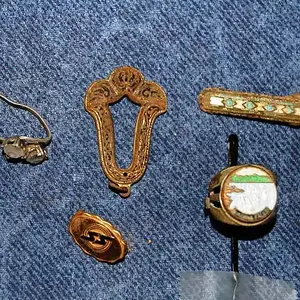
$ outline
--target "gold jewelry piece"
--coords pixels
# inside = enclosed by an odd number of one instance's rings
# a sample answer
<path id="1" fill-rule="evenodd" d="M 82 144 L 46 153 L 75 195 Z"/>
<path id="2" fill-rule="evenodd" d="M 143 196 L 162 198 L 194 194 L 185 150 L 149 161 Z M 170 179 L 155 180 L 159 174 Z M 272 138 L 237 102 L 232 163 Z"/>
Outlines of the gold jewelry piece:
<path id="1" fill-rule="evenodd" d="M 15 136 L 7 138 L 0 137 L 0 145 L 3 149 L 3 153 L 7 160 L 17 162 L 24 162 L 35 165 L 41 163 L 48 158 L 47 151 L 45 147 L 49 145 L 52 139 L 52 135 L 50 130 L 45 120 L 41 117 L 39 113 L 29 106 L 18 103 L 11 100 L 2 94 L 0 94 L 0 99 L 12 106 L 18 109 L 22 109 L 27 111 L 33 114 L 39 121 L 46 131 L 48 137 L 44 138 L 35 138 L 24 136 Z"/>
<path id="2" fill-rule="evenodd" d="M 206 207 L 215 218 L 220 221 L 227 224 L 242 226 L 255 226 L 264 224 L 269 222 L 276 214 L 278 202 L 277 197 L 276 177 L 271 171 L 262 166 L 249 164 L 250 165 L 240 165 L 227 168 L 223 170 L 213 178 L 209 186 L 210 194 L 206 201 Z"/>
<path id="3" fill-rule="evenodd" d="M 112 264 L 120 261 L 124 259 L 127 253 L 127 245 L 119 231 L 109 222 L 96 215 L 88 213 L 80 209 L 72 218 L 69 227 L 69 231 L 75 242 L 82 250 L 85 253 L 92 256 L 101 262 L 106 262 Z"/>
<path id="4" fill-rule="evenodd" d="M 277 192 L 277 179 L 273 172 L 262 166 L 252 164 L 246 165 L 237 165 L 238 157 L 238 139 L 237 135 L 233 134 L 229 136 L 228 144 L 229 160 L 229 166 L 217 174 L 211 181 L 209 188 L 209 196 L 206 200 L 206 208 L 216 220 L 231 225 L 245 226 L 250 227 L 265 224 L 275 217 L 277 210 L 278 203 Z"/>
<path id="5" fill-rule="evenodd" d="M 156 83 L 149 81 L 145 81 L 142 73 L 138 70 L 130 66 L 118 67 L 106 80 L 99 80 L 94 82 L 88 89 L 85 99 L 85 108 L 93 117 L 97 126 L 99 150 L 103 169 L 109 180 L 109 186 L 118 192 L 122 197 L 126 197 L 130 196 L 131 190 L 131 185 L 140 180 L 146 171 L 149 155 L 151 134 L 155 119 L 161 114 L 167 111 L 167 97 L 162 87 Z M 134 143 L 133 158 L 130 168 L 124 169 L 119 168 L 116 161 L 114 125 L 112 115 L 110 111 L 109 105 L 116 103 L 126 96 L 134 103 L 141 106 L 139 114 L 136 122 Z"/>
<path id="6" fill-rule="evenodd" d="M 238 263 L 239 259 L 238 239 L 252 239 L 261 237 L 268 233 L 273 228 L 278 205 L 276 177 L 273 172 L 262 166 L 252 164 L 246 165 L 238 165 L 238 136 L 235 134 L 231 134 L 228 139 L 228 167 L 223 170 L 213 178 L 209 186 L 209 196 L 206 200 L 206 208 L 210 213 L 212 217 L 212 224 L 215 229 L 224 235 L 231 238 L 231 260 L 232 270 L 236 276 L 239 271 L 239 267 Z"/>
<path id="7" fill-rule="evenodd" d="M 200 93 L 199 98 L 200 107 L 204 112 L 219 114 L 225 114 L 235 116 L 266 120 L 280 122 L 295 126 L 300 126 L 300 93 L 286 96 L 275 96 L 260 94 L 241 92 L 233 91 L 217 88 L 207 88 Z"/>

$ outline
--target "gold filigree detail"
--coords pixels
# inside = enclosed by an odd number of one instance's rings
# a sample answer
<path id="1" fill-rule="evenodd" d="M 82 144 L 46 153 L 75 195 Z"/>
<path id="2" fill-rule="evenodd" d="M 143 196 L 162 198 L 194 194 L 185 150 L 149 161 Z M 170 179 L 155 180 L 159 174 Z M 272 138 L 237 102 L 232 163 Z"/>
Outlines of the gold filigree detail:
<path id="1" fill-rule="evenodd" d="M 300 126 L 300 93 L 284 96 L 276 96 L 227 90 L 218 88 L 206 88 L 199 95 L 199 103 L 202 110 L 209 113 L 220 114 L 224 114 L 234 116 L 273 121 L 287 124 L 295 126 Z"/>
<path id="2" fill-rule="evenodd" d="M 131 192 L 131 185 L 140 180 L 146 171 L 149 157 L 150 144 L 152 129 L 156 118 L 167 111 L 167 97 L 162 87 L 156 83 L 144 80 L 143 74 L 138 70 L 130 66 L 118 67 L 106 80 L 99 80 L 94 82 L 88 89 L 85 99 L 85 108 L 93 117 L 97 126 L 99 150 L 103 169 L 110 182 L 109 186 L 115 190 L 123 197 L 128 197 Z M 119 101 L 124 97 L 128 97 L 132 102 L 141 106 L 136 123 L 133 151 L 133 159 L 129 168 L 124 169 L 118 167 L 116 160 L 114 125 L 112 115 L 109 106 Z"/>

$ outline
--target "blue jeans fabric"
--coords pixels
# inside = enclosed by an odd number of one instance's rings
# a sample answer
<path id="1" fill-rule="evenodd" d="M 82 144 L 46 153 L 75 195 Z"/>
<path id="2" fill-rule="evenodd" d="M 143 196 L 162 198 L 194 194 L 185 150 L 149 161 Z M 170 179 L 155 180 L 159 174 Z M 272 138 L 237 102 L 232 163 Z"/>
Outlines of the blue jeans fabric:
<path id="1" fill-rule="evenodd" d="M 202 89 L 212 86 L 244 91 L 283 95 L 298 92 L 300 85 L 300 38 L 299 34 L 300 4 L 297 0 L 273 1 L 253 0 L 175 1 L 133 0 L 73 1 L 37 0 L 18 1 L 0 0 L 0 90 L 12 98 L 36 108 L 46 119 L 55 136 L 49 150 L 50 161 L 36 167 L 8 163 L 3 157 L 0 161 L 0 224 L 0 300 L 80 300 L 87 299 L 108 300 L 112 299 L 131 300 L 179 299 L 179 277 L 181 271 L 230 270 L 230 240 L 215 231 L 202 212 L 210 178 L 227 165 L 227 138 L 230 133 L 238 133 L 240 140 L 240 163 L 258 163 L 269 167 L 278 174 L 280 207 L 277 223 L 273 231 L 262 239 L 240 242 L 240 270 L 245 273 L 292 281 L 300 289 L 299 255 L 300 203 L 299 167 L 300 161 L 300 129 L 281 125 L 208 114 L 200 111 L 197 96 Z M 147 79 L 156 81 L 163 86 L 168 95 L 169 106 L 168 113 L 159 117 L 154 127 L 148 169 L 142 180 L 134 186 L 130 199 L 122 199 L 107 188 L 107 180 L 100 166 L 94 121 L 84 109 L 83 100 L 87 88 L 95 79 L 107 77 L 111 71 L 121 65 L 131 65 L 141 70 Z M 131 249 L 124 262 L 113 266 L 99 263 L 84 254 L 74 243 L 68 232 L 68 224 L 71 217 L 79 208 L 98 214 L 114 223 L 123 233 Z M 128 166 L 131 160 L 133 132 L 138 108 L 127 100 L 113 106 L 119 166 Z M 0 136 L 19 135 L 42 136 L 43 132 L 34 116 L 1 104 Z"/>

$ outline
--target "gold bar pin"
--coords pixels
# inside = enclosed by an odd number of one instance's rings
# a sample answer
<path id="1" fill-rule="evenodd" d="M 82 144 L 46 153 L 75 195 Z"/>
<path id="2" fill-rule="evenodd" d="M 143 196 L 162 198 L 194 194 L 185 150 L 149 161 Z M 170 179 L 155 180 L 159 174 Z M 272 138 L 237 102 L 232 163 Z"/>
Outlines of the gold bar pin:
<path id="1" fill-rule="evenodd" d="M 284 123 L 295 126 L 300 126 L 300 93 L 298 93 L 286 96 L 276 96 L 261 94 L 242 92 L 216 88 L 206 88 L 199 95 L 199 103 L 202 110 L 209 113 L 229 115 L 254 119 L 259 119 Z"/>

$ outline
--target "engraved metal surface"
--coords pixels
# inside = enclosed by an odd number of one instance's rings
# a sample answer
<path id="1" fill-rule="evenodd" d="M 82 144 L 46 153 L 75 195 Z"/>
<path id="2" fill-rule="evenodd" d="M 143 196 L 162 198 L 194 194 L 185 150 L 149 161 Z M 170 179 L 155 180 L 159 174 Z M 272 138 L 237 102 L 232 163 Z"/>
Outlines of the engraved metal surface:
<path id="1" fill-rule="evenodd" d="M 224 169 L 216 176 L 212 180 L 209 187 L 210 195 L 207 201 L 207 207 L 215 218 L 225 223 L 234 225 L 249 226 L 254 226 L 264 224 L 271 220 L 276 214 L 278 203 L 276 177 L 271 171 L 262 166 L 256 165 L 239 165 Z"/>
<path id="2" fill-rule="evenodd" d="M 202 110 L 209 113 L 230 115 L 235 116 L 279 122 L 295 126 L 300 126 L 300 93 L 286 96 L 275 96 L 227 90 L 218 88 L 208 88 L 201 91 L 199 98 L 199 103 Z"/>
<path id="3" fill-rule="evenodd" d="M 97 126 L 99 150 L 103 169 L 110 182 L 109 183 L 110 187 L 117 191 L 122 197 L 126 197 L 130 196 L 131 190 L 131 185 L 140 180 L 146 171 L 149 157 L 151 133 L 156 118 L 167 111 L 167 97 L 162 87 L 156 83 L 144 80 L 143 74 L 138 70 L 130 66 L 118 67 L 106 80 L 99 80 L 94 82 L 88 89 L 85 100 L 85 105 L 86 109 L 93 117 Z M 134 143 L 133 150 L 133 159 L 129 168 L 119 168 L 116 161 L 114 125 L 112 115 L 109 106 L 119 101 L 124 97 L 128 97 L 132 102 L 141 106 L 136 122 Z"/>
<path id="4" fill-rule="evenodd" d="M 69 226 L 69 230 L 75 242 L 82 250 L 85 253 L 92 256 L 101 262 L 106 262 L 112 264 L 123 260 L 127 253 L 127 245 L 119 231 L 109 222 L 96 215 L 88 213 L 80 209 L 72 218 Z"/>

